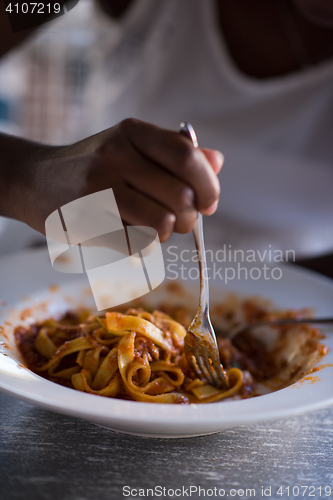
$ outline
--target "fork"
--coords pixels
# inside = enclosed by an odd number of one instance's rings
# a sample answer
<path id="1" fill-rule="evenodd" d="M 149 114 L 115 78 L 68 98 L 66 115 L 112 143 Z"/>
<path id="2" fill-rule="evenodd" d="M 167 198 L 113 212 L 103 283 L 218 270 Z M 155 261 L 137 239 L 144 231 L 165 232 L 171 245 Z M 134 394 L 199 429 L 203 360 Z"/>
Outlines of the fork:
<path id="1" fill-rule="evenodd" d="M 199 379 L 206 379 L 208 383 L 219 388 L 223 388 L 227 389 L 229 385 L 225 375 L 222 369 L 215 333 L 211 324 L 209 313 L 209 292 L 208 279 L 206 273 L 206 259 L 203 232 L 203 225 L 201 212 L 198 216 L 193 232 L 196 249 L 197 249 L 198 257 L 200 280 L 200 288 L 199 307 L 197 312 L 187 331 L 184 342 L 184 349 L 186 358 L 190 367 Z M 180 133 L 184 135 L 192 141 L 194 147 L 198 147 L 198 141 L 193 127 L 188 123 L 181 123 L 180 128 Z"/>
<path id="2" fill-rule="evenodd" d="M 257 322 L 244 324 L 233 327 L 230 331 L 226 333 L 223 337 L 231 340 L 235 338 L 239 334 L 247 330 L 262 326 L 275 326 L 282 325 L 305 324 L 326 324 L 333 323 L 333 318 L 285 318 L 281 319 L 268 321 Z"/>

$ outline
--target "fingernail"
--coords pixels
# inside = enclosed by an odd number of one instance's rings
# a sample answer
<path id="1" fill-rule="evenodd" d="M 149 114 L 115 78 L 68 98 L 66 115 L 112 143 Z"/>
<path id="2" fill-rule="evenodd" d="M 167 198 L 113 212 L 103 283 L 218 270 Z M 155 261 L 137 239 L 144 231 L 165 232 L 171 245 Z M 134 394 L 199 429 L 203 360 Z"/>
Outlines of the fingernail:
<path id="1" fill-rule="evenodd" d="M 207 209 L 201 212 L 204 215 L 212 215 L 216 212 L 218 205 L 218 201 L 216 201 Z"/>
<path id="2" fill-rule="evenodd" d="M 218 150 L 214 150 L 215 153 L 218 157 L 218 159 L 221 165 L 223 165 L 225 158 L 223 154 Z"/>

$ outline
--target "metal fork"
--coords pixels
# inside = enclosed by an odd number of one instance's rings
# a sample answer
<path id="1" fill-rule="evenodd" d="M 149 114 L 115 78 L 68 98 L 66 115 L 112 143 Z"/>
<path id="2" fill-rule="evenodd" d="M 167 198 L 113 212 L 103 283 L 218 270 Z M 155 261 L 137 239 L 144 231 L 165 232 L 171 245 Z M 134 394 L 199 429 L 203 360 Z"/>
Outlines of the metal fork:
<path id="1" fill-rule="evenodd" d="M 333 318 L 303 318 L 299 319 L 291 318 L 285 318 L 276 320 L 266 321 L 251 323 L 244 324 L 233 327 L 230 331 L 223 335 L 224 338 L 233 339 L 239 334 L 247 330 L 262 326 L 275 326 L 282 325 L 305 324 L 326 324 L 333 323 Z"/>
<path id="2" fill-rule="evenodd" d="M 189 365 L 198 378 L 207 380 L 209 384 L 222 388 L 228 388 L 229 385 L 221 366 L 220 358 L 215 335 L 209 316 L 209 292 L 208 279 L 206 273 L 206 260 L 203 230 L 202 215 L 198 212 L 198 218 L 193 231 L 195 243 L 198 254 L 198 258 L 200 277 L 200 288 L 199 307 L 196 315 L 189 327 L 185 339 L 185 346 L 184 344 L 185 355 Z M 193 127 L 188 123 L 181 123 L 180 128 L 180 133 L 191 139 L 194 147 L 198 147 L 198 141 Z"/>

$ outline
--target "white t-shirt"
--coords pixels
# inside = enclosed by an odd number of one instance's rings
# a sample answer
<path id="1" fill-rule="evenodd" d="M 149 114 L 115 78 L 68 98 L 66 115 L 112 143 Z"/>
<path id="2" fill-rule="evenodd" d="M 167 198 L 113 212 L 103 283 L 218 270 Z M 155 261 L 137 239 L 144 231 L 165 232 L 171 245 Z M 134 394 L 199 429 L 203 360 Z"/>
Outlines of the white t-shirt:
<path id="1" fill-rule="evenodd" d="M 221 150 L 225 156 L 225 164 L 220 174 L 222 190 L 217 214 L 205 220 L 206 238 L 213 245 L 229 244 L 236 248 L 261 248 L 294 249 L 298 256 L 307 256 L 333 251 L 333 60 L 284 76 L 261 80 L 246 76 L 237 69 L 229 54 L 218 24 L 214 0 L 136 0 L 120 21 L 113 20 L 97 9 L 94 15 L 96 37 L 90 55 L 94 70 L 88 86 L 86 98 L 89 105 L 89 125 L 82 131 L 82 135 L 88 135 L 109 127 L 127 117 L 135 117 L 176 131 L 181 121 L 188 121 L 195 127 L 200 145 Z"/>

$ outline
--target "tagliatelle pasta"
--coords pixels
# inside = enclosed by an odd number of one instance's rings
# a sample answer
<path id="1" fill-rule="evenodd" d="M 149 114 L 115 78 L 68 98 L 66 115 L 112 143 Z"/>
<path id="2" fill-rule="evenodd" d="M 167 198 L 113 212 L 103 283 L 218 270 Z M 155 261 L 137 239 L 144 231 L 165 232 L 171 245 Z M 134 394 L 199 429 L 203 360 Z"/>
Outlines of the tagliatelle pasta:
<path id="1" fill-rule="evenodd" d="M 184 338 L 186 334 L 185 328 L 166 314 L 158 311 L 151 313 L 140 309 L 136 310 L 132 309 L 127 315 L 112 311 L 100 318 L 95 316 L 76 318 L 83 321 L 76 326 L 68 325 L 68 316 L 57 322 L 52 319 L 34 327 L 35 332 L 33 345 L 29 355 L 35 354 L 35 359 L 28 364 L 36 372 L 50 379 L 84 392 L 107 397 L 117 397 L 144 402 L 188 404 L 190 400 L 198 402 L 211 402 L 239 392 L 242 384 L 243 375 L 241 370 L 234 368 L 230 370 L 232 384 L 232 388 L 227 391 L 218 390 L 196 378 L 187 364 L 184 354 Z M 22 338 L 22 326 L 16 329 L 16 338 L 21 348 L 27 345 L 27 335 Z"/>
<path id="2" fill-rule="evenodd" d="M 15 338 L 27 366 L 36 373 L 54 382 L 94 395 L 154 403 L 184 404 L 195 403 L 212 403 L 223 399 L 251 397 L 260 394 L 258 382 L 265 382 L 278 372 L 277 367 L 273 367 L 275 360 L 260 341 L 244 336 L 234 346 L 228 339 L 219 338 L 219 345 L 221 358 L 229 384 L 227 391 L 211 386 L 206 380 L 197 378 L 188 365 L 184 353 L 184 338 L 187 330 L 177 319 L 189 322 L 184 317 L 184 311 L 170 311 L 175 319 L 164 312 L 158 311 L 149 312 L 139 308 L 129 310 L 124 314 L 117 312 L 108 312 L 103 316 L 92 315 L 87 311 L 69 312 L 58 320 L 50 319 L 33 325 L 28 328 L 18 326 L 15 331 Z M 307 345 L 312 342 L 310 351 L 312 363 L 324 354 L 318 341 L 320 335 L 317 330 L 303 327 L 306 337 Z M 258 309 L 252 305 L 252 310 L 258 317 Z M 249 311 L 249 306 L 243 303 L 244 311 Z M 289 330 L 284 326 L 283 335 Z M 279 354 L 275 351 L 276 360 Z M 279 366 L 285 367 L 282 361 Z"/>

